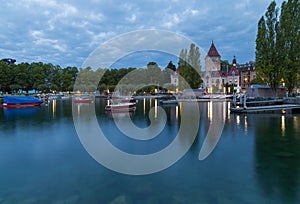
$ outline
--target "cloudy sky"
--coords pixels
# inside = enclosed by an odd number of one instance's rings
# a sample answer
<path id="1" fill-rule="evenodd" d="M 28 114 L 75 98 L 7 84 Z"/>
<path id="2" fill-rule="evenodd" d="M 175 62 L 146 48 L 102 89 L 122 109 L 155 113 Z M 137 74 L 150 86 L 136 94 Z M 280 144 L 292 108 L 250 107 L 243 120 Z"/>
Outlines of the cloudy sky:
<path id="1" fill-rule="evenodd" d="M 64 67 L 69 66 L 81 67 L 90 54 L 100 46 L 109 41 L 110 42 L 127 33 L 146 30 L 159 30 L 172 32 L 189 39 L 207 52 L 213 40 L 223 60 L 231 60 L 235 54 L 239 64 L 254 60 L 255 42 L 258 20 L 265 12 L 271 0 L 187 0 L 183 1 L 177 0 L 147 0 L 143 1 L 109 0 L 14 0 L 7 1 L 1 0 L 0 13 L 0 58 L 15 58 L 17 63 L 26 62 L 39 62 L 50 63 Z M 146 52 L 139 51 L 126 56 L 122 56 L 113 66 L 118 67 L 143 67 L 150 61 L 157 61 L 161 67 L 165 67 L 170 60 L 177 60 L 170 56 L 152 51 Z M 282 0 L 277 0 L 276 4 L 280 7 Z M 176 39 L 172 42 L 176 44 Z M 173 63 L 177 65 L 177 61 Z"/>

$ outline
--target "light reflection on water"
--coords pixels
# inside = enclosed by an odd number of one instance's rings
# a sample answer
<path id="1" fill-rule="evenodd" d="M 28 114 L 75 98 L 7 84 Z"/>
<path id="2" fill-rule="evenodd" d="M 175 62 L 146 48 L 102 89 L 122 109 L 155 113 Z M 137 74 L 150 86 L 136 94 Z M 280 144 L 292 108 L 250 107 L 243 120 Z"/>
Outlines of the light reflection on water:
<path id="1" fill-rule="evenodd" d="M 214 151 L 203 161 L 198 161 L 198 155 L 212 120 L 212 111 L 213 103 L 199 102 L 200 118 L 198 136 L 187 154 L 171 167 L 161 172 L 145 176 L 130 176 L 116 173 L 103 167 L 90 157 L 79 141 L 72 120 L 71 102 L 57 100 L 28 114 L 22 109 L 12 110 L 0 109 L 0 203 L 108 203 L 124 200 L 128 203 L 294 203 L 300 203 L 300 144 L 299 115 L 263 114 L 238 115 L 229 113 L 229 103 L 219 103 L 226 111 L 219 114 L 225 122 L 223 133 Z M 109 135 L 109 140 L 116 146 L 133 153 L 149 153 L 160 150 L 169 144 L 175 137 L 181 122 L 182 103 L 177 106 L 164 107 L 167 115 L 167 123 L 161 135 L 149 142 L 144 141 L 136 142 L 123 137 L 117 129 L 111 116 L 106 114 L 104 110 L 106 100 L 96 99 L 95 108 L 97 118 L 99 123 Z M 138 102 L 136 112 L 130 116 L 135 124 L 140 127 L 147 127 L 150 123 L 147 113 L 156 104 L 154 99 L 142 99 Z M 78 113 L 86 110 L 86 105 L 78 105 Z"/>

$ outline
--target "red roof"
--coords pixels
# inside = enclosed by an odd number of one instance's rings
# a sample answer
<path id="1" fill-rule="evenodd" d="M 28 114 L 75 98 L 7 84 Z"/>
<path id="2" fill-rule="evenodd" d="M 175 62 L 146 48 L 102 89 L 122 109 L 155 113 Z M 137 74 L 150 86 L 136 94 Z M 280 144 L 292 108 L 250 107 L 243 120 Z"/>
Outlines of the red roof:
<path id="1" fill-rule="evenodd" d="M 210 57 L 221 57 L 218 52 L 213 42 L 212 43 L 207 55 Z"/>
<path id="2" fill-rule="evenodd" d="M 236 76 L 240 75 L 239 74 L 238 70 L 233 67 L 232 67 L 228 73 L 228 76 L 232 76 L 234 72 L 235 76 Z"/>

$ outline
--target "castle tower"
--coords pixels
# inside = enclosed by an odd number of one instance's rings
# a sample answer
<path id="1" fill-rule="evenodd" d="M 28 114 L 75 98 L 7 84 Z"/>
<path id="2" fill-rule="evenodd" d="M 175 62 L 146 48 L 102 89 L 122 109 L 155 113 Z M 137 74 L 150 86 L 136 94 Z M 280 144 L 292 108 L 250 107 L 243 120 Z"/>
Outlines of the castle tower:
<path id="1" fill-rule="evenodd" d="M 206 69 L 205 73 L 202 78 L 204 82 L 204 87 L 207 91 L 207 93 L 211 93 L 220 92 L 220 90 L 222 87 L 223 81 L 221 71 L 221 57 L 216 48 L 212 40 L 212 43 L 208 52 L 205 58 L 205 69 Z"/>
<path id="2" fill-rule="evenodd" d="M 221 67 L 221 57 L 216 48 L 213 42 L 213 40 L 210 48 L 205 58 L 206 71 L 220 71 Z"/>

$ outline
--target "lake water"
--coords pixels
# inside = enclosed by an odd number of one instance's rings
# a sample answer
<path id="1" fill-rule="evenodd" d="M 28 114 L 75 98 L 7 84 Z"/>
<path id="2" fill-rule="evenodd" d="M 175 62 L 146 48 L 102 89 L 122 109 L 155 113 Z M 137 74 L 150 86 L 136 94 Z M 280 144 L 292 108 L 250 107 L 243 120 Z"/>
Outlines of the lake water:
<path id="1" fill-rule="evenodd" d="M 161 133 L 155 138 L 148 140 L 137 140 L 127 137 L 117 128 L 113 116 L 104 112 L 105 99 L 96 99 L 94 106 L 98 123 L 109 142 L 122 151 L 132 154 L 143 155 L 152 154 L 165 148 L 176 139 L 177 132 L 183 122 L 199 127 L 196 137 L 191 147 L 184 156 L 168 168 L 148 175 L 129 175 L 110 170 L 97 162 L 83 146 L 73 119 L 72 104 L 71 100 L 55 100 L 40 108 L 27 109 L 0 109 L 0 204 L 13 203 L 75 203 L 110 203 L 114 204 L 167 203 L 287 203 L 300 203 L 300 115 L 262 114 L 234 115 L 229 113 L 228 108 L 230 104 L 226 102 L 204 102 L 198 103 L 200 120 L 196 125 L 193 117 L 181 122 L 183 105 L 163 107 L 166 113 L 167 121 Z M 203 160 L 198 159 L 200 151 L 210 126 L 214 122 L 213 117 L 219 117 L 225 124 L 221 135 L 213 151 Z M 150 123 L 148 113 L 151 107 L 155 107 L 159 103 L 154 99 L 142 99 L 138 101 L 136 112 L 130 116 L 134 124 L 141 128 L 146 128 Z M 74 109 L 79 115 L 89 110 L 89 104 L 74 105 Z M 189 140 L 189 133 L 178 144 L 178 150 Z M 156 108 L 153 112 L 154 117 L 159 118 L 161 114 Z M 88 135 L 92 135 L 94 130 L 85 126 Z M 213 112 L 215 107 L 222 107 L 223 111 Z M 90 119 L 81 119 L 82 124 Z M 110 159 L 111 155 L 107 154 L 105 158 Z M 132 167 L 129 161 L 128 168 Z M 124 116 L 120 115 L 119 121 Z"/>

